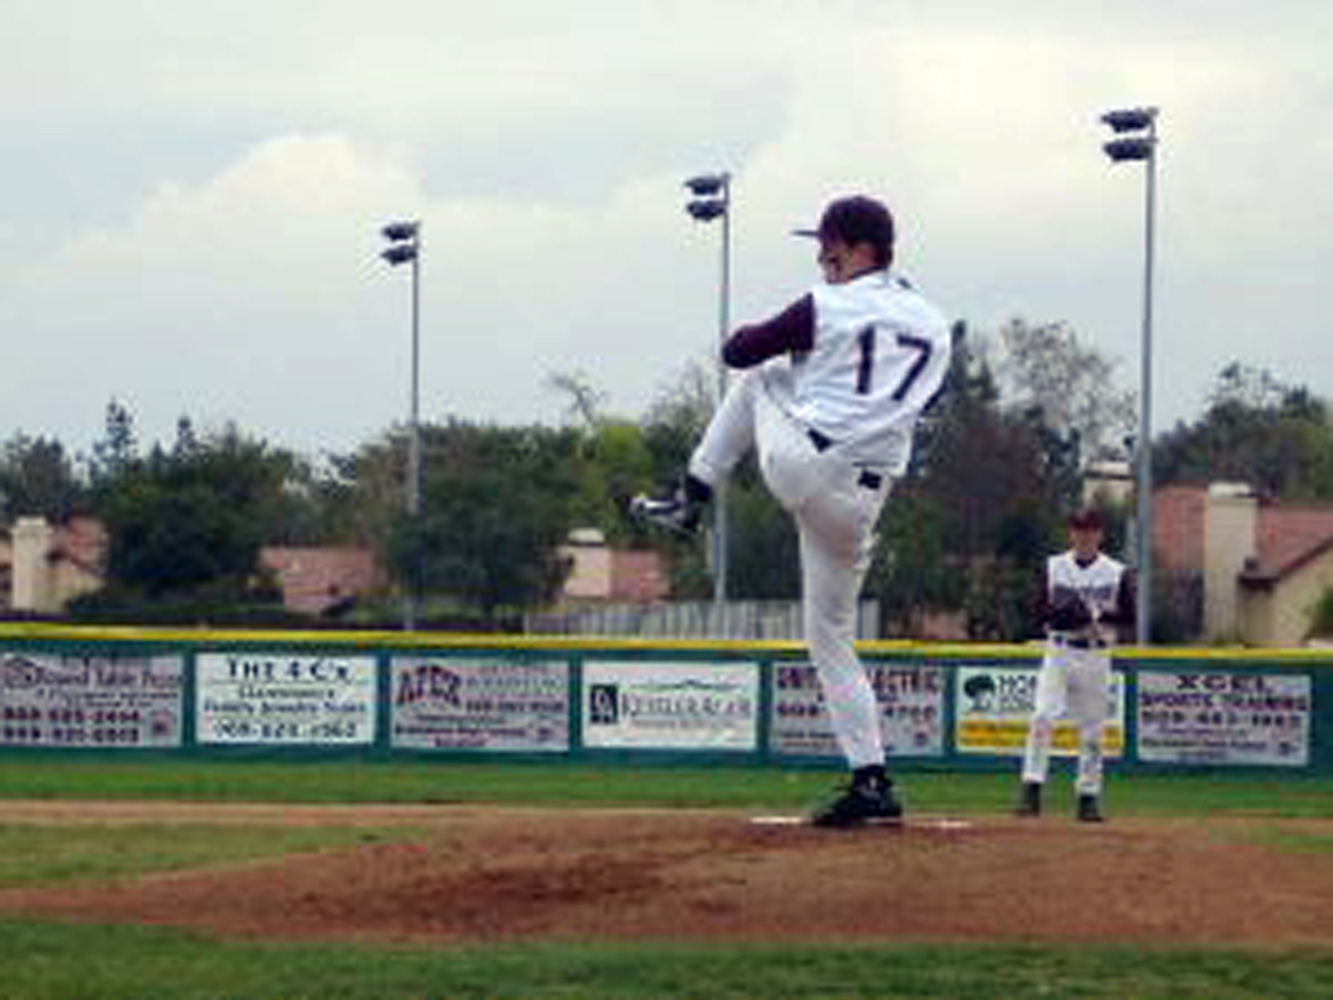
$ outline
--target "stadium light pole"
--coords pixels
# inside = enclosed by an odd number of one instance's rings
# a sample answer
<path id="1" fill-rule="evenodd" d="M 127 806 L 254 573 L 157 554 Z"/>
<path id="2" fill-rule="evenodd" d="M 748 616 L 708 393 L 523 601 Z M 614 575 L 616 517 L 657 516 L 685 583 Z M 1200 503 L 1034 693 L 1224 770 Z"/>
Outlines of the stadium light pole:
<path id="1" fill-rule="evenodd" d="M 383 227 L 381 233 L 390 245 L 380 254 L 392 267 L 407 263 L 412 264 L 411 299 L 411 368 L 410 377 L 408 465 L 406 480 L 406 510 L 413 528 L 417 527 L 420 513 L 421 489 L 421 454 L 419 416 L 419 344 L 421 225 L 419 220 L 393 222 Z M 421 570 L 419 553 L 414 551 L 407 593 L 404 600 L 403 623 L 405 632 L 416 629 L 421 587 Z"/>
<path id="2" fill-rule="evenodd" d="M 1136 643 L 1146 646 L 1151 640 L 1152 588 L 1152 433 L 1151 429 L 1153 284 L 1157 134 L 1156 129 L 1157 107 L 1143 107 L 1109 111 L 1101 116 L 1101 122 L 1111 128 L 1116 137 L 1103 145 L 1103 150 L 1113 163 L 1142 161 L 1145 165 L 1145 240 L 1141 354 L 1140 406 L 1136 461 L 1137 524 L 1136 557 L 1138 579 L 1136 614 Z"/>
<path id="3" fill-rule="evenodd" d="M 729 332 L 730 268 L 730 175 L 725 172 L 695 176 L 683 182 L 691 196 L 686 205 L 686 211 L 696 221 L 706 224 L 716 220 L 721 221 L 721 245 L 718 310 L 719 351 Z M 719 606 L 726 603 L 728 596 L 728 519 L 724 483 L 719 485 L 714 500 L 714 519 L 712 544 L 714 600 Z M 726 366 L 718 356 L 718 406 L 724 398 L 727 386 Z"/>

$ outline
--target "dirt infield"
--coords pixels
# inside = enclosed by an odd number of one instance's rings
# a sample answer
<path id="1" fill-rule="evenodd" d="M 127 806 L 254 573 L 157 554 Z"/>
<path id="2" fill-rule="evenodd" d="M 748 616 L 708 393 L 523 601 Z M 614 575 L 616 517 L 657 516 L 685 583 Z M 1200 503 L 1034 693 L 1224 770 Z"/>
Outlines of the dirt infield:
<path id="1" fill-rule="evenodd" d="M 998 817 L 912 817 L 904 829 L 835 832 L 753 823 L 735 812 L 526 810 L 464 807 L 334 807 L 0 802 L 0 823 L 198 823 L 407 826 L 404 842 L 378 843 L 229 867 L 150 876 L 111 885 L 0 891 L 0 910 L 105 922 L 173 925 L 250 938 L 426 941 L 448 943 L 561 939 L 798 941 L 964 940 L 1224 945 L 1257 948 L 1333 944 L 1333 821 L 1252 819 L 1116 820 L 1103 826 L 1079 825 L 1060 815 L 1036 821 Z"/>

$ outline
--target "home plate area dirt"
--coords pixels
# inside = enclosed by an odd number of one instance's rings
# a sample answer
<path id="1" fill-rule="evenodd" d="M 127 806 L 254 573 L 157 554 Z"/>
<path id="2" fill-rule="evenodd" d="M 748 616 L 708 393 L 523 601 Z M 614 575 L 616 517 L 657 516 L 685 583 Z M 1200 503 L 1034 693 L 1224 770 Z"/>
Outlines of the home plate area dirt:
<path id="1" fill-rule="evenodd" d="M 1061 815 L 1034 821 L 997 816 L 914 816 L 899 830 L 822 831 L 780 822 L 753 822 L 757 814 L 712 811 L 544 810 L 455 807 L 302 807 L 101 803 L 0 803 L 0 823 L 172 823 L 402 827 L 359 846 L 76 888 L 0 890 L 0 911 L 91 921 L 182 926 L 238 937 L 466 943 L 527 940 L 914 941 L 1109 942 L 1273 948 L 1333 944 L 1333 821 L 1256 819 L 1115 819 L 1106 825 L 1080 825 Z"/>

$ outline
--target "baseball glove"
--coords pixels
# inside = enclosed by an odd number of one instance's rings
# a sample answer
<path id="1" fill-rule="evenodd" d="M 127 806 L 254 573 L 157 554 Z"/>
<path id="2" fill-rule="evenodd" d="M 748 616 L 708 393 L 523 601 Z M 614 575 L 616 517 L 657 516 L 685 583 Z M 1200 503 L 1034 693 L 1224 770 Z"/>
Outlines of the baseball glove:
<path id="1" fill-rule="evenodd" d="M 1049 627 L 1058 631 L 1075 631 L 1085 628 L 1093 623 L 1093 616 L 1085 601 L 1074 591 L 1062 591 L 1053 596 L 1048 621 Z"/>

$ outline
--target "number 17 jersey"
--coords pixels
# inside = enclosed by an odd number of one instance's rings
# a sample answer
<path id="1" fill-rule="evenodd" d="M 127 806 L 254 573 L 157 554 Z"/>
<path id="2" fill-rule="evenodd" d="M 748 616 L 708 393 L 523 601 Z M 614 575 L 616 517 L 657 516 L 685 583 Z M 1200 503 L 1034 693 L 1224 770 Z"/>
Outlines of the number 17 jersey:
<path id="1" fill-rule="evenodd" d="M 812 289 L 813 335 L 810 349 L 792 354 L 793 416 L 833 441 L 853 460 L 887 467 L 895 475 L 905 470 L 910 453 L 912 433 L 923 409 L 938 392 L 949 365 L 951 346 L 949 326 L 942 313 L 901 277 L 881 269 L 840 284 L 822 284 Z"/>

